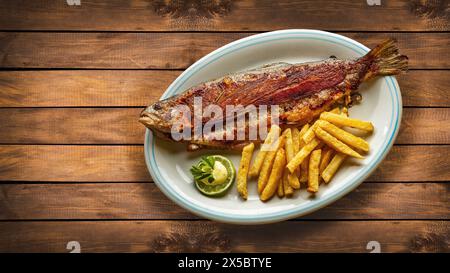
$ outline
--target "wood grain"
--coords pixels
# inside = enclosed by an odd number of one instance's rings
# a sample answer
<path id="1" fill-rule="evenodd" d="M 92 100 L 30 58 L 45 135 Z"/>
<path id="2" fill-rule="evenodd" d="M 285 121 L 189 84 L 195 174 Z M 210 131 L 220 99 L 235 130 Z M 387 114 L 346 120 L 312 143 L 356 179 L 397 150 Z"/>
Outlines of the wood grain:
<path id="1" fill-rule="evenodd" d="M 162 31 L 185 30 L 194 31 L 198 30 L 219 31 L 266 30 L 289 28 L 306 28 L 335 30 L 384 31 L 412 30 L 417 31 L 439 30 L 440 31 L 449 30 L 449 15 L 446 9 L 447 1 L 412 1 L 402 0 L 381 1 L 381 6 L 371 6 L 365 1 L 342 0 L 333 2 L 324 0 L 294 1 L 289 0 L 269 1 L 244 0 L 234 1 L 229 0 L 215 1 L 151 1 L 139 0 L 131 1 L 119 0 L 81 1 L 81 6 L 68 6 L 65 1 L 15 1 L 1 0 L 0 5 L 0 29 L 19 30 L 69 30 L 124 31 Z"/>
<path id="2" fill-rule="evenodd" d="M 173 80 L 179 75 L 182 71 L 149 70 L 52 70 L 48 71 L 0 71 L 0 107 L 22 107 L 89 106 L 145 106 L 159 99 L 162 94 Z M 401 89 L 404 106 L 450 106 L 450 97 L 447 92 L 450 88 L 450 70 L 412 70 L 397 77 Z"/>
<path id="3" fill-rule="evenodd" d="M 152 183 L 120 183 L 90 184 L 6 184 L 0 185 L 0 220 L 72 219 L 179 219 L 196 219 L 198 218 L 177 205 L 165 197 L 161 191 Z M 449 197 L 450 183 L 364 183 L 355 190 L 331 205 L 301 219 L 361 219 L 447 219 L 450 206 Z"/>
<path id="4" fill-rule="evenodd" d="M 12 146 L 4 145 L 0 145 L 0 174 L 1 180 L 7 180 L 48 181 L 150 181 L 150 177 L 145 165 L 144 155 L 142 146 L 70 146 L 60 145 L 38 146 L 32 145 L 26 146 L 16 145 Z"/>
<path id="5" fill-rule="evenodd" d="M 0 107 L 26 107 L 81 106 L 144 106 L 159 99 L 162 94 L 172 81 L 179 75 L 182 71 L 136 70 L 48 70 L 44 71 L 0 71 Z M 431 88 L 432 93 L 437 88 Z"/>
<path id="6" fill-rule="evenodd" d="M 448 90 L 450 90 L 450 71 L 448 70 L 413 71 L 409 70 L 408 73 L 400 75 L 396 77 L 400 87 L 402 95 L 403 105 L 406 106 L 446 107 L 450 106 L 450 97 L 448 94 Z"/>
<path id="7" fill-rule="evenodd" d="M 450 118 L 450 108 L 404 108 L 399 134 L 396 140 L 396 144 L 450 144 L 450 124 L 448 121 Z"/>
<path id="8" fill-rule="evenodd" d="M 14 32 L 0 32 L 0 66 L 7 68 L 110 68 L 118 69 L 122 68 L 131 69 L 184 69 L 208 53 L 219 47 L 237 39 L 251 35 L 253 33 L 104 33 Z M 450 54 L 444 45 L 450 44 L 450 36 L 446 33 L 341 33 L 371 47 L 373 47 L 389 36 L 397 39 L 402 53 L 409 56 L 410 61 L 410 68 L 450 68 Z M 322 56 L 326 58 L 330 56 Z"/>
<path id="9" fill-rule="evenodd" d="M 63 1 L 0 0 L 0 144 L 0 252 L 67 252 L 67 241 L 80 241 L 82 252 L 367 252 L 368 241 L 380 241 L 382 252 L 449 252 L 450 225 L 448 221 L 450 176 L 450 126 L 448 122 L 450 106 L 450 53 L 446 45 L 450 44 L 450 16 L 447 0 L 402 0 L 382 1 L 381 6 L 370 6 L 364 1 L 342 0 L 271 1 L 239 0 L 174 1 L 114 0 L 81 1 L 81 6 L 70 6 Z M 365 183 L 332 205 L 302 219 L 264 226 L 235 226 L 202 220 L 181 208 L 165 197 L 151 180 L 144 162 L 143 128 L 136 120 L 141 108 L 156 100 L 181 71 L 209 52 L 232 41 L 260 32 L 287 28 L 309 28 L 336 31 L 371 47 L 388 37 L 397 38 L 402 53 L 409 56 L 411 72 L 398 77 L 405 106 L 442 108 L 405 108 L 397 143 L 382 164 Z"/>
<path id="10" fill-rule="evenodd" d="M 381 252 L 448 252 L 450 228 L 448 221 L 342 221 L 298 222 L 292 221 L 269 225 L 249 226 L 237 226 L 204 221 L 155 221 L 61 222 L 0 222 L 0 252 L 20 252 L 25 250 L 29 252 L 68 252 L 65 247 L 69 241 L 76 240 L 81 244 L 81 252 L 370 252 L 366 248 L 368 242 L 375 240 L 381 243 Z"/>
<path id="11" fill-rule="evenodd" d="M 0 181 L 68 181 L 91 182 L 101 181 L 108 182 L 140 182 L 151 181 L 145 164 L 143 146 L 94 146 L 50 145 L 0 145 Z M 395 146 L 380 166 L 368 180 L 375 181 L 450 181 L 449 157 L 447 156 L 450 152 L 450 145 L 428 145 L 424 146 L 418 145 Z"/>
<path id="12" fill-rule="evenodd" d="M 54 108 L 5 108 L 0 110 L 0 123 L 4 129 L 0 131 L 0 143 L 9 143 L 78 144 L 143 144 L 145 131 L 145 127 L 138 121 L 140 112 L 144 109 L 138 108 Z"/>
<path id="13" fill-rule="evenodd" d="M 0 112 L 0 123 L 3 127 L 0 131 L 0 143 L 9 144 L 29 143 L 34 144 L 142 144 L 145 131 L 145 127 L 137 121 L 142 108 L 2 108 Z M 403 114 L 401 129 L 396 144 L 450 144 L 450 123 L 446 121 L 450 120 L 450 108 L 405 108 Z"/>

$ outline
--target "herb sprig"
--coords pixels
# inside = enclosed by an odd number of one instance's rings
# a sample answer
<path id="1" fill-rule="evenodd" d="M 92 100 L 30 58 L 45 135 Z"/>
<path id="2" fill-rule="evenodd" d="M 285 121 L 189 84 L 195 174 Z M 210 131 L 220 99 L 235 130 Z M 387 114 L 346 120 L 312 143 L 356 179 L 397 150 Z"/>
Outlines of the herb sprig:
<path id="1" fill-rule="evenodd" d="M 213 174 L 215 160 L 211 157 L 203 156 L 198 164 L 191 167 L 190 171 L 196 181 L 207 181 L 211 184 L 214 180 Z"/>

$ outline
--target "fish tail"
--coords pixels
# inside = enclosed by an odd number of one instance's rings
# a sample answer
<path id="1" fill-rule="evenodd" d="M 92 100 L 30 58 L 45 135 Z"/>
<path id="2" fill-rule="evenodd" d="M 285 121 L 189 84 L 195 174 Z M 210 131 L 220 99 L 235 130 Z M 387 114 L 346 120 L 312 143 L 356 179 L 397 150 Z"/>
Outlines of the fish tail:
<path id="1" fill-rule="evenodd" d="M 384 41 L 375 47 L 360 60 L 366 62 L 370 64 L 369 68 L 364 78 L 366 80 L 380 75 L 382 76 L 395 75 L 408 70 L 408 57 L 404 55 L 400 55 L 395 39 L 389 38 Z"/>

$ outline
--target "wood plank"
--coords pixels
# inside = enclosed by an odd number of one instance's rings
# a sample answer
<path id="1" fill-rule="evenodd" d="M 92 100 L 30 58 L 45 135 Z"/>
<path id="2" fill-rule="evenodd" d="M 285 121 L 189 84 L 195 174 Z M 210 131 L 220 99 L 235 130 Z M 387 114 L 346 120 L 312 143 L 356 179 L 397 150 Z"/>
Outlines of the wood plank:
<path id="1" fill-rule="evenodd" d="M 450 124 L 448 121 L 450 118 L 450 108 L 404 108 L 403 113 L 402 122 L 400 128 L 399 134 L 396 140 L 397 144 L 450 144 Z"/>
<path id="2" fill-rule="evenodd" d="M 143 146 L 80 146 L 52 145 L 48 146 L 30 145 L 25 146 L 17 145 L 0 145 L 0 174 L 1 180 L 54 181 L 150 181 L 150 176 L 146 168 L 143 150 Z"/>
<path id="3" fill-rule="evenodd" d="M 151 181 L 145 165 L 144 158 L 143 146 L 93 146 L 51 145 L 0 145 L 0 181 L 68 181 L 91 182 L 101 181 L 108 182 L 138 182 Z M 450 181 L 450 159 L 447 155 L 450 151 L 450 145 L 424 145 L 403 146 L 395 146 L 381 165 L 368 180 L 373 181 Z"/>
<path id="4" fill-rule="evenodd" d="M 0 222 L 0 252 L 68 252 L 66 246 L 69 241 L 78 241 L 81 246 L 81 252 L 370 252 L 366 248 L 368 241 L 378 241 L 381 246 L 381 252 L 449 252 L 448 242 L 450 231 L 449 221 L 314 221 L 306 222 L 290 221 L 271 225 L 243 226 L 230 225 L 204 221 L 151 221 L 57 222 Z"/>
<path id="5" fill-rule="evenodd" d="M 0 23 L 1 29 L 24 30 L 52 30 L 151 31 L 196 30 L 223 31 L 268 30 L 288 28 L 310 28 L 340 30 L 356 30 L 387 31 L 410 30 L 422 31 L 433 30 L 449 30 L 449 16 L 446 10 L 446 0 L 429 2 L 400 0 L 382 1 L 380 6 L 371 6 L 365 1 L 344 0 L 332 2 L 324 0 L 295 1 L 289 0 L 268 1 L 243 0 L 235 1 L 191 1 L 187 3 L 183 1 L 151 1 L 139 0 L 129 1 L 121 0 L 81 1 L 81 6 L 68 6 L 65 1 L 15 1 L 1 0 L 0 5 Z"/>
<path id="6" fill-rule="evenodd" d="M 0 220 L 75 219 L 197 219 L 197 217 L 178 206 L 167 198 L 163 194 L 153 183 L 103 183 L 99 184 L 6 184 L 0 185 Z M 447 219 L 450 206 L 449 197 L 450 183 L 363 183 L 357 189 L 333 204 L 301 219 L 423 219 Z"/>
<path id="7" fill-rule="evenodd" d="M 149 70 L 62 70 L 56 71 L 0 71 L 0 107 L 34 107 L 75 106 L 145 106 L 158 99 L 174 79 L 179 75 L 182 71 Z M 397 77 L 402 93 L 404 106 L 450 106 L 450 97 L 446 91 L 450 90 L 450 70 L 412 70 Z"/>
<path id="8" fill-rule="evenodd" d="M 48 144 L 143 144 L 145 131 L 145 127 L 138 121 L 141 108 L 31 108 L 4 108 L 0 110 L 0 123 L 4 129 L 0 131 L 0 143 L 25 143 Z"/>
<path id="9" fill-rule="evenodd" d="M 171 82 L 179 75 L 182 71 L 136 70 L 51 70 L 49 71 L 0 71 L 0 107 L 32 107 L 75 106 L 144 106 L 159 99 Z"/>
<path id="10" fill-rule="evenodd" d="M 138 122 L 139 113 L 143 110 L 139 108 L 2 108 L 0 112 L 0 123 L 4 129 L 0 131 L 0 143 L 7 144 L 135 144 L 142 144 L 145 127 Z M 450 123 L 446 121 L 450 120 L 450 108 L 405 108 L 403 114 L 402 125 L 396 144 L 450 144 Z"/>
<path id="11" fill-rule="evenodd" d="M 450 104 L 450 97 L 448 94 L 448 90 L 450 90 L 450 70 L 434 71 L 422 71 L 418 70 L 414 71 L 409 70 L 408 73 L 397 76 L 398 83 L 401 89 L 403 105 L 406 106 L 448 107 Z"/>
<path id="12" fill-rule="evenodd" d="M 111 68 L 118 69 L 122 68 L 133 69 L 181 69 L 185 68 L 206 54 L 221 46 L 237 39 L 251 35 L 253 33 L 103 33 L 13 32 L 0 32 L 0 66 L 6 68 Z M 342 33 L 345 35 L 372 47 L 388 37 L 397 38 L 402 53 L 407 55 L 410 59 L 410 68 L 450 68 L 450 54 L 444 45 L 450 44 L 450 36 L 446 33 Z"/>

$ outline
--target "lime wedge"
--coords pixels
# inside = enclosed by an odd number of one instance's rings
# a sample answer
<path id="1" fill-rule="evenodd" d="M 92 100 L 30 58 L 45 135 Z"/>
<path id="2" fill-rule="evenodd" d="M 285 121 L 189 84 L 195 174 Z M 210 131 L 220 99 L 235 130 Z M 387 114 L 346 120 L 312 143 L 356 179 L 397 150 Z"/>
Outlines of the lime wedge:
<path id="1" fill-rule="evenodd" d="M 219 184 L 211 184 L 209 185 L 204 182 L 197 180 L 195 182 L 197 189 L 202 193 L 208 196 L 219 196 L 224 194 L 230 187 L 233 183 L 235 179 L 235 169 L 233 163 L 227 158 L 223 156 L 219 155 L 213 155 L 207 157 L 212 159 L 216 162 L 218 162 L 221 164 L 217 164 L 219 174 L 215 174 L 219 176 L 221 181 L 223 178 L 223 182 Z M 226 177 L 223 177 L 224 172 L 223 171 L 223 166 L 226 170 Z"/>

